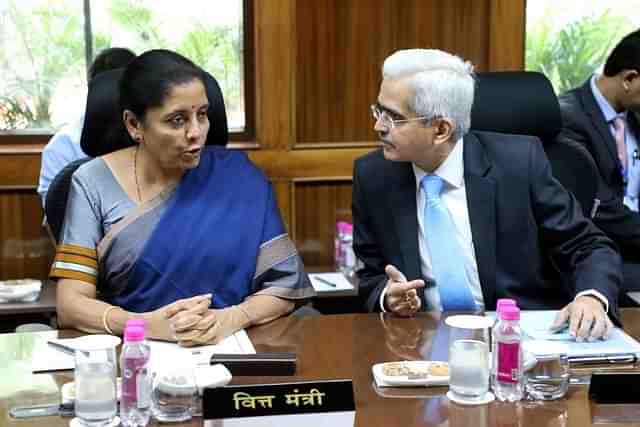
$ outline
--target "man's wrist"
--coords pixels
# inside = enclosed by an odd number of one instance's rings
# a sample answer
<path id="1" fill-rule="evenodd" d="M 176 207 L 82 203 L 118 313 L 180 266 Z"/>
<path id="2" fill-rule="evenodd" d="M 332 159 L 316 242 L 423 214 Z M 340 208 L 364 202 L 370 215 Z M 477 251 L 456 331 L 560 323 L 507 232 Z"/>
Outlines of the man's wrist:
<path id="1" fill-rule="evenodd" d="M 591 289 L 578 293 L 574 299 L 574 301 L 581 297 L 586 296 L 592 297 L 601 303 L 606 314 L 609 312 L 609 302 L 607 298 L 595 289 Z"/>

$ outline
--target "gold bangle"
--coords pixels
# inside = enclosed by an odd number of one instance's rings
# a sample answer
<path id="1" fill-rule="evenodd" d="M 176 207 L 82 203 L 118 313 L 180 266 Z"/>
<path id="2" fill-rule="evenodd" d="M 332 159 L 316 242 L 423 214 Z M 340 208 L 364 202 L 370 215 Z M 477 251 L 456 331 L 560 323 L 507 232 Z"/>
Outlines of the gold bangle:
<path id="1" fill-rule="evenodd" d="M 105 331 L 111 335 L 115 335 L 113 331 L 109 328 L 107 317 L 110 311 L 114 309 L 121 308 L 117 306 L 111 306 L 107 308 L 106 308 L 102 316 L 102 321 Z"/>

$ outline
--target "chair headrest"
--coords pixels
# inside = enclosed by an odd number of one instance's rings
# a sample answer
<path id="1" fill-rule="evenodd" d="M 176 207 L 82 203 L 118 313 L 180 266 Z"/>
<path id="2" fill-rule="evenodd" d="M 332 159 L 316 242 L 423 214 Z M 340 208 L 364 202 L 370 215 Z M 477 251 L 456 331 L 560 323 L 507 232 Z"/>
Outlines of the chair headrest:
<path id="1" fill-rule="evenodd" d="M 96 157 L 133 145 L 133 141 L 129 137 L 123 124 L 119 101 L 119 83 L 125 68 L 119 68 L 100 73 L 89 82 L 83 129 L 80 142 L 83 151 L 90 157 Z"/>
<path id="2" fill-rule="evenodd" d="M 119 82 L 124 72 L 123 68 L 102 72 L 90 81 L 88 92 L 84 123 L 81 138 L 81 147 L 86 154 L 91 157 L 96 157 L 134 145 L 123 123 L 119 100 Z M 210 124 L 209 132 L 205 144 L 226 146 L 228 139 L 228 128 L 225 105 L 221 89 L 215 78 L 207 72 L 203 72 L 205 88 L 209 102 L 208 116 Z"/>
<path id="3" fill-rule="evenodd" d="M 478 73 L 475 98 L 471 114 L 471 129 L 476 130 L 537 136 L 544 142 L 549 142 L 558 134 L 561 128 L 561 119 L 558 101 L 552 86 L 546 77 L 539 72 L 492 72 Z"/>

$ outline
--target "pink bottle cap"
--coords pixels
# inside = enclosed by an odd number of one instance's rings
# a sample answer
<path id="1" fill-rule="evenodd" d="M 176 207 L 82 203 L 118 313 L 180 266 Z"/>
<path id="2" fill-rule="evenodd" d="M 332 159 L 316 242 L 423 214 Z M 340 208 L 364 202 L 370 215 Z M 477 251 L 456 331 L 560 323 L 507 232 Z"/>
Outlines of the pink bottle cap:
<path id="1" fill-rule="evenodd" d="M 132 327 L 130 326 L 135 326 L 140 327 L 144 329 L 146 326 L 146 321 L 143 319 L 137 318 L 139 319 L 131 319 L 127 320 L 125 328 Z"/>
<path id="2" fill-rule="evenodd" d="M 353 232 L 353 225 L 349 223 L 344 223 L 344 231 L 348 234 L 352 234 Z"/>
<path id="3" fill-rule="evenodd" d="M 503 304 L 501 314 L 502 319 L 507 320 L 519 320 L 520 318 L 520 310 L 518 307 L 514 306 L 504 306 Z"/>
<path id="4" fill-rule="evenodd" d="M 516 302 L 514 299 L 506 298 L 502 298 L 497 300 L 496 311 L 500 312 L 502 307 L 507 306 L 517 306 Z"/>
<path id="5" fill-rule="evenodd" d="M 145 331 L 143 327 L 137 326 L 128 326 L 125 330 L 124 336 L 125 342 L 137 342 L 145 340 Z"/>

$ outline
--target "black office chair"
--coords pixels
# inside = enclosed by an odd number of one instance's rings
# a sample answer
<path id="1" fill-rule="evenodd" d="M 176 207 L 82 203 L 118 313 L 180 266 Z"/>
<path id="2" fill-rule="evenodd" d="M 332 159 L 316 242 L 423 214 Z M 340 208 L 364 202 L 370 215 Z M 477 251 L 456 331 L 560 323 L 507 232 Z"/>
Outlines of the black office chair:
<path id="1" fill-rule="evenodd" d="M 471 115 L 471 129 L 478 130 L 537 136 L 541 140 L 552 167 L 553 174 L 560 183 L 573 194 L 580 204 L 585 215 L 590 217 L 598 189 L 598 170 L 590 153 L 576 142 L 557 138 L 562 124 L 558 100 L 549 81 L 543 74 L 535 72 L 488 72 L 478 73 L 475 99 Z"/>
<path id="2" fill-rule="evenodd" d="M 48 190 L 45 201 L 45 211 L 48 225 L 57 245 L 60 240 L 60 234 L 63 226 L 71 180 L 73 174 L 79 166 L 90 160 L 90 158 L 84 158 L 73 161 L 63 168 L 55 177 L 52 181 Z"/>

